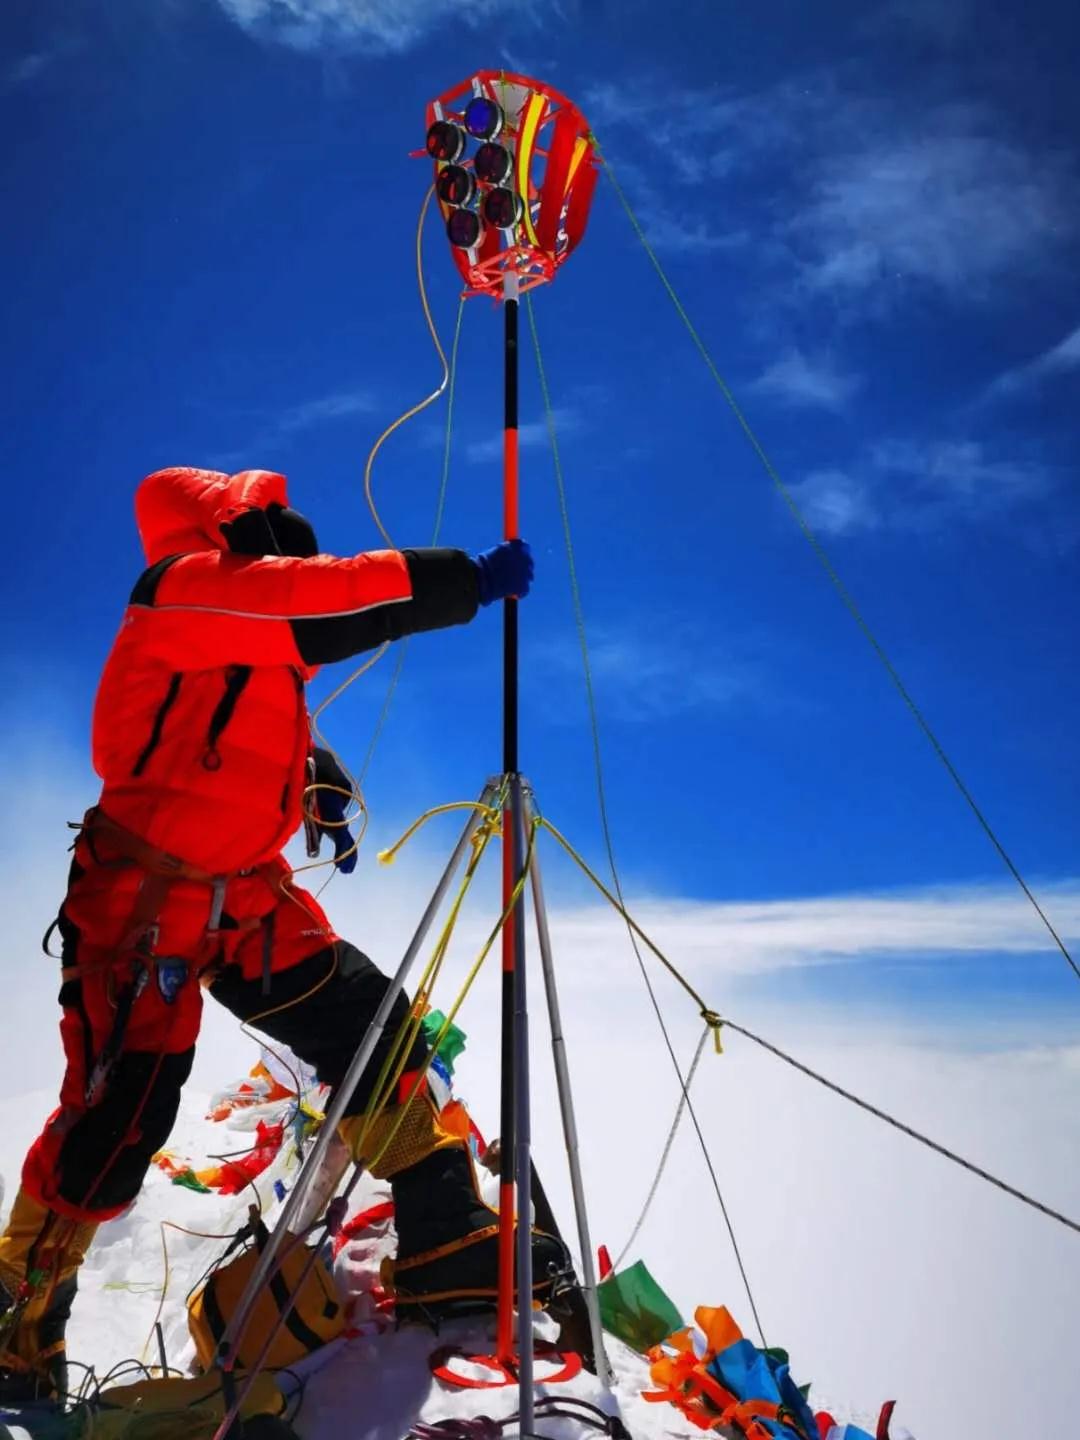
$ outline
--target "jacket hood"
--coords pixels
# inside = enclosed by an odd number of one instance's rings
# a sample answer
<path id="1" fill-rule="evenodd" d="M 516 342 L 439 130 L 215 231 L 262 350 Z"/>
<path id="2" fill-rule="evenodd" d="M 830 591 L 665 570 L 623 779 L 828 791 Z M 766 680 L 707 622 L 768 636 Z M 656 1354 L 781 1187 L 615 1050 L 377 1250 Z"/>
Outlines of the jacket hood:
<path id="1" fill-rule="evenodd" d="M 153 565 L 170 555 L 229 548 L 220 526 L 255 508 L 264 510 L 271 504 L 288 505 L 285 476 L 262 470 L 246 470 L 233 475 L 189 467 L 176 467 L 155 472 L 142 481 L 135 495 L 136 521 L 148 565 Z"/>

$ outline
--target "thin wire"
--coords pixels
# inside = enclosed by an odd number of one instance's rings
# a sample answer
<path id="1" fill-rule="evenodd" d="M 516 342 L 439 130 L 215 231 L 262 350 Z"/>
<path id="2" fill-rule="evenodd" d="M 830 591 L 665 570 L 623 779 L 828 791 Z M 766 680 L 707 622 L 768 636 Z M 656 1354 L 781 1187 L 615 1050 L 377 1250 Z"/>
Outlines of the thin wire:
<path id="1" fill-rule="evenodd" d="M 727 1028 L 735 1031 L 831 1091 L 959 1166 L 1039 1212 L 1080 1234 L 1080 1223 L 1053 1209 L 1004 1181 L 837 1084 L 745 1027 L 725 1018 L 723 1024 Z"/>
<path id="2" fill-rule="evenodd" d="M 552 835 L 614 908 L 627 920 L 637 935 L 699 1005 L 700 1011 L 708 1026 L 718 1037 L 724 1028 L 729 1028 L 758 1044 L 834 1092 L 986 1181 L 1042 1213 L 1080 1233 L 1080 1222 L 1072 1220 L 984 1170 L 826 1078 L 751 1031 L 704 1005 L 694 988 L 631 916 L 580 855 L 548 820 L 539 817 L 537 823 Z M 692 1116 L 694 1112 L 688 1100 L 688 1107 Z"/>
<path id="3" fill-rule="evenodd" d="M 666 1140 L 655 1176 L 641 1211 L 630 1235 L 614 1263 L 614 1270 L 618 1271 L 640 1232 L 659 1188 L 685 1109 L 689 1090 L 692 1084 L 712 1028 L 707 1026 L 703 1030 L 687 1075 L 685 1091 L 680 1095 L 673 1122 Z"/>
<path id="4" fill-rule="evenodd" d="M 582 660 L 591 734 L 595 777 L 602 833 L 619 907 L 626 921 L 630 942 L 672 1065 L 678 1080 L 682 1099 L 686 1104 L 720 1208 L 763 1348 L 767 1348 L 762 1324 L 730 1216 L 721 1190 L 716 1172 L 651 981 L 637 942 L 637 936 L 627 913 L 616 860 L 607 804 L 598 719 L 588 642 L 572 537 L 567 496 L 549 387 L 530 294 L 526 294 L 525 303 L 532 337 L 552 454 L 566 549 L 575 620 Z"/>
<path id="5" fill-rule="evenodd" d="M 867 641 L 892 683 L 997 853 L 1032 906 L 1076 977 L 1080 981 L 1080 968 L 979 806 L 845 584 L 799 506 L 789 487 L 783 481 L 695 327 L 644 232 L 608 160 L 597 147 L 597 153 L 624 209 L 663 286 L 716 384 L 771 482 L 793 517 L 844 605 Z"/>

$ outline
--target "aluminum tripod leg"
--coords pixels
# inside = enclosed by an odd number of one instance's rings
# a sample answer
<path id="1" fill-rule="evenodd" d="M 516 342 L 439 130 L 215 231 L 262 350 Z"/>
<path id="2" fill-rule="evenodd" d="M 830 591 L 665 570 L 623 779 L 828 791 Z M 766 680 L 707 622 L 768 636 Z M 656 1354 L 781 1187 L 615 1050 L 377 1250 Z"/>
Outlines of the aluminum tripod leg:
<path id="1" fill-rule="evenodd" d="M 369 1063 L 414 962 L 482 818 L 481 810 L 472 812 L 403 957 L 339 1087 L 303 1168 L 313 1178 L 344 1116 L 352 1094 Z M 273 1271 L 283 1240 L 300 1211 L 308 1188 L 302 1175 L 288 1197 L 273 1233 L 264 1249 L 219 1345 L 217 1363 L 221 1369 L 231 1369 L 234 1347 L 243 1332 L 257 1297 Z M 500 782 L 489 781 L 481 794 L 479 805 L 490 808 Z"/>
<path id="2" fill-rule="evenodd" d="M 533 1363 L 533 1324 L 532 1311 L 533 1277 L 532 1235 L 530 1219 L 532 1165 L 531 1160 L 531 1111 L 527 990 L 525 959 L 525 898 L 523 890 L 507 922 L 515 926 L 514 1012 L 513 1017 L 515 1126 L 514 1132 L 517 1223 L 516 1237 L 518 1324 L 519 1429 L 522 1434 L 532 1434 L 535 1430 Z M 512 848 L 515 883 L 522 871 L 525 853 L 523 793 L 520 775 L 510 776 L 510 810 L 514 832 Z"/>
<path id="3" fill-rule="evenodd" d="M 562 1030 L 561 1017 L 538 853 L 534 846 L 531 859 L 530 875 L 551 1034 L 553 1058 L 558 1090 L 564 1137 L 569 1165 L 582 1267 L 582 1285 L 587 1307 L 598 1378 L 605 1385 L 610 1385 L 614 1377 L 604 1348 L 595 1270 L 580 1163 L 578 1139 L 565 1041 Z M 525 825 L 531 830 L 533 821 L 531 796 L 527 793 L 524 798 Z"/>

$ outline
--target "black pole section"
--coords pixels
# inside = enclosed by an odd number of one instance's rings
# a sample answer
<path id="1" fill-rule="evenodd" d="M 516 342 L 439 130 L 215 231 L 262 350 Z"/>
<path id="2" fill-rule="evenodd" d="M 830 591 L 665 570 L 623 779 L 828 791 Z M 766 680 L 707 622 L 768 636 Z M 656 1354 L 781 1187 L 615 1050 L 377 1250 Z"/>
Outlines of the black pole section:
<path id="1" fill-rule="evenodd" d="M 514 1185 L 516 1169 L 516 1071 L 517 1049 L 515 1014 L 517 1008 L 524 912 L 519 901 L 504 923 L 502 945 L 501 1036 L 499 1299 L 497 1314 L 497 1351 L 504 1362 L 513 1355 L 512 1315 L 514 1284 Z M 504 603 L 503 774 L 511 779 L 511 795 L 503 819 L 503 904 L 507 906 L 522 863 L 520 785 L 518 747 L 518 600 L 510 597 Z M 508 284 L 504 294 L 504 533 L 506 539 L 518 537 L 518 303 L 516 289 Z"/>

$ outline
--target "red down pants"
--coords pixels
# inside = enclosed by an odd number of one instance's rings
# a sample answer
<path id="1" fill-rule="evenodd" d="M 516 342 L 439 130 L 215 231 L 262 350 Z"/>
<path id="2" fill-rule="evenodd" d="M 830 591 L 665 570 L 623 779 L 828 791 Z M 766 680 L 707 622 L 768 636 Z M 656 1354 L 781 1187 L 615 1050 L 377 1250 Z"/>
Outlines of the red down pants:
<path id="1" fill-rule="evenodd" d="M 290 1048 L 330 1086 L 339 1085 L 386 990 L 389 981 L 365 955 L 335 935 L 323 911 L 307 892 L 280 885 L 290 872 L 283 858 L 261 873 L 228 881 L 218 930 L 210 933 L 212 887 L 188 880 L 171 881 L 157 907 L 152 944 L 137 954 L 130 941 L 147 873 L 129 861 L 99 861 L 85 835 L 77 843 L 67 894 L 58 917 L 63 969 L 61 1035 L 67 1064 L 58 1106 L 26 1158 L 21 1182 L 33 1199 L 72 1219 L 102 1221 L 120 1214 L 137 1195 L 153 1155 L 163 1146 L 176 1119 L 181 1089 L 191 1070 L 205 989 L 239 1017 Z M 351 1096 L 347 1113 L 362 1113 L 386 1051 L 408 1008 L 408 998 L 400 996 L 371 1062 Z M 406 1061 L 410 1069 L 423 1063 L 425 1047 L 418 1043 Z"/>

